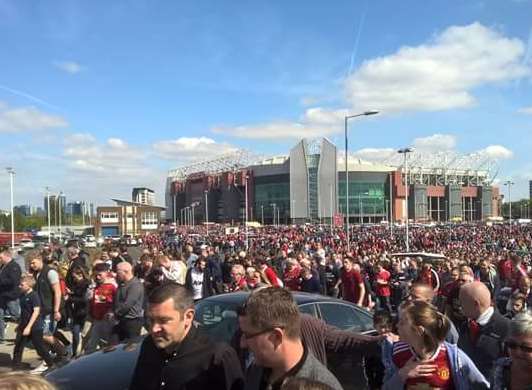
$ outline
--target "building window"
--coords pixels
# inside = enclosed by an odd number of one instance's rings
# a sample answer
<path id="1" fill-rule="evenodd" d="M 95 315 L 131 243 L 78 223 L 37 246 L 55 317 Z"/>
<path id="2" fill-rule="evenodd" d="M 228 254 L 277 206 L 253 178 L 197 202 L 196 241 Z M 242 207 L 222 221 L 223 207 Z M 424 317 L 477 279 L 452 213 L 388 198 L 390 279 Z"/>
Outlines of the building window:
<path id="1" fill-rule="evenodd" d="M 118 222 L 119 216 L 118 212 L 108 211 L 102 211 L 100 214 L 100 221 L 103 223 L 109 223 L 113 222 L 114 223 Z"/>
<path id="2" fill-rule="evenodd" d="M 141 229 L 146 230 L 152 230 L 157 229 L 158 225 L 158 213 L 154 211 L 151 211 L 147 212 L 142 212 L 141 215 Z"/>

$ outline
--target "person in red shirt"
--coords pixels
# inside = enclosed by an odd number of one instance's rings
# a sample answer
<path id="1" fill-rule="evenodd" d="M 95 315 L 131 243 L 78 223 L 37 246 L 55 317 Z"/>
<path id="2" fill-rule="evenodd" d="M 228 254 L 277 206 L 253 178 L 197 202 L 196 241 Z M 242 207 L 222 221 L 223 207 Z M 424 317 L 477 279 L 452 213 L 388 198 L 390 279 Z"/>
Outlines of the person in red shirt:
<path id="1" fill-rule="evenodd" d="M 377 299 L 377 302 L 379 309 L 386 310 L 391 313 L 392 309 L 391 308 L 390 298 L 391 294 L 390 282 L 391 274 L 383 267 L 382 263 L 378 263 L 375 267 L 375 291 Z"/>
<path id="2" fill-rule="evenodd" d="M 96 285 L 89 303 L 89 311 L 92 322 L 89 338 L 85 347 L 85 352 L 88 353 L 94 352 L 102 341 L 108 344 L 111 342 L 112 332 L 114 321 L 112 316 L 113 310 L 113 303 L 114 297 L 117 287 L 111 275 L 109 267 L 106 263 L 99 263 L 94 266 L 93 271 L 93 275 Z"/>
<path id="3" fill-rule="evenodd" d="M 365 294 L 366 293 L 363 279 L 360 273 L 353 269 L 353 260 L 350 256 L 343 259 L 343 267 L 340 274 L 340 277 L 335 287 L 336 288 L 342 287 L 342 297 L 343 299 L 354 303 L 360 306 L 363 306 Z"/>
<path id="4" fill-rule="evenodd" d="M 269 267 L 266 259 L 261 257 L 256 260 L 257 268 L 261 276 L 261 281 L 266 284 L 275 287 L 284 287 L 281 281 L 278 277 L 274 270 L 270 267 Z"/>
<path id="5" fill-rule="evenodd" d="M 501 282 L 502 282 L 503 286 L 508 286 L 511 284 L 512 276 L 512 268 L 513 270 L 512 262 L 509 257 L 506 259 L 500 259 L 499 263 L 498 264 L 498 271 Z"/>
<path id="6" fill-rule="evenodd" d="M 430 263 L 426 262 L 427 263 L 423 263 L 421 271 L 417 281 L 418 282 L 431 286 L 435 291 L 437 293 L 440 287 L 439 277 L 436 271 L 433 270 Z"/>
<path id="7" fill-rule="evenodd" d="M 286 288 L 292 291 L 299 291 L 301 288 L 301 267 L 296 259 L 292 258 L 289 258 L 286 263 L 286 269 L 283 275 L 283 280 Z"/>
<path id="8" fill-rule="evenodd" d="M 512 291 L 518 290 L 522 279 L 526 279 L 528 277 L 526 268 L 523 264 L 522 258 L 517 255 L 512 255 L 511 258 L 512 271 L 511 272 L 511 285 Z"/>

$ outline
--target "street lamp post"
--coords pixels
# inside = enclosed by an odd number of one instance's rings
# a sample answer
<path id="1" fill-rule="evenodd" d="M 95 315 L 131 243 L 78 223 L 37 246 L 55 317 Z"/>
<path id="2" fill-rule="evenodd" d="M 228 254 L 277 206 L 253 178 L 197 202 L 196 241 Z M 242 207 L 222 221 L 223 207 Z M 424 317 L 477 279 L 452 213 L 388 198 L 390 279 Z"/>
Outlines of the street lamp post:
<path id="1" fill-rule="evenodd" d="M 390 237 L 392 240 L 393 236 L 393 204 L 392 206 L 393 200 L 393 192 L 392 177 L 392 173 L 390 173 L 389 184 L 389 193 L 390 191 L 389 198 L 389 215 L 390 221 L 389 219 Z"/>
<path id="2" fill-rule="evenodd" d="M 176 194 L 174 194 L 173 199 L 173 211 L 174 223 L 176 226 L 177 228 L 177 209 Z"/>
<path id="3" fill-rule="evenodd" d="M 510 180 L 506 180 L 508 181 L 504 182 L 504 185 L 508 186 L 508 193 L 509 211 L 509 223 L 512 224 L 512 211 L 511 192 L 511 186 L 515 184 L 515 183 Z"/>
<path id="4" fill-rule="evenodd" d="M 207 237 L 209 234 L 209 224 L 208 207 L 208 191 L 206 190 L 204 191 L 205 199 L 205 219 L 206 225 Z"/>
<path id="5" fill-rule="evenodd" d="M 264 225 L 264 207 L 261 203 L 261 223 L 263 227 Z"/>
<path id="6" fill-rule="evenodd" d="M 61 243 L 62 238 L 61 225 L 61 198 L 63 194 L 64 193 L 60 192 L 57 199 L 58 217 L 58 226 L 59 240 Z"/>
<path id="7" fill-rule="evenodd" d="M 245 232 L 246 240 L 245 244 L 246 246 L 246 250 L 248 250 L 249 246 L 249 239 L 248 218 L 248 213 L 249 209 L 248 202 L 248 181 L 249 177 L 246 173 L 245 178 Z"/>
<path id="8" fill-rule="evenodd" d="M 332 186 L 330 183 L 329 186 L 330 200 L 329 198 L 330 206 L 329 204 L 330 211 L 329 209 L 330 217 L 330 227 L 331 233 L 332 235 L 333 229 L 333 221 L 334 217 L 333 206 L 333 195 Z"/>
<path id="9" fill-rule="evenodd" d="M 276 226 L 275 220 L 276 212 L 276 205 L 274 202 L 273 204 L 269 205 L 273 207 L 273 224 L 275 228 Z"/>
<path id="10" fill-rule="evenodd" d="M 408 195 L 409 191 L 408 168 L 408 160 L 407 155 L 415 150 L 412 148 L 404 148 L 399 150 L 398 149 L 398 153 L 403 154 L 404 158 L 405 180 L 405 204 L 406 218 L 405 225 L 406 251 L 409 252 L 409 214 Z"/>
<path id="11" fill-rule="evenodd" d="M 345 172 L 346 194 L 346 230 L 347 248 L 347 252 L 350 253 L 350 240 L 349 214 L 349 187 L 348 164 L 348 120 L 354 118 L 361 116 L 368 116 L 378 114 L 378 111 L 366 111 L 365 112 L 353 115 L 348 115 L 344 117 L 344 125 L 345 147 Z"/>
<path id="12" fill-rule="evenodd" d="M 47 211 L 48 229 L 48 242 L 50 245 L 51 241 L 51 227 L 50 208 L 50 198 L 49 187 L 45 187 L 46 191 L 47 203 Z"/>
<path id="13" fill-rule="evenodd" d="M 10 175 L 10 190 L 11 212 L 11 248 L 13 249 L 15 245 L 15 240 L 14 219 L 14 194 L 13 190 L 14 180 L 15 170 L 11 167 L 7 167 L 6 169 L 8 174 Z"/>

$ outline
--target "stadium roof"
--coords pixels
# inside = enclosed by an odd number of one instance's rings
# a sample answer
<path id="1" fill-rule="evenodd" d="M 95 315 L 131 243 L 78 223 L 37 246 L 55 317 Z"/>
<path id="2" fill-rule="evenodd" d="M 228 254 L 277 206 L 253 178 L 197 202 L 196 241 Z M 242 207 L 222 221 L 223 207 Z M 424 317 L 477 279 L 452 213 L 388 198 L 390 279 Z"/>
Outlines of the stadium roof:
<path id="1" fill-rule="evenodd" d="M 348 165 L 348 170 L 351 172 L 391 172 L 396 170 L 398 168 L 378 162 L 367 161 L 359 158 L 349 154 Z M 340 172 L 345 171 L 345 159 L 343 155 L 339 155 L 337 159 L 337 170 Z"/>
<path id="2" fill-rule="evenodd" d="M 408 155 L 408 167 L 411 174 L 475 175 L 484 181 L 493 182 L 498 172 L 496 161 L 484 153 L 480 152 L 468 154 L 461 154 L 454 152 L 431 152 L 415 150 Z M 168 176 L 174 179 L 183 180 L 193 174 L 216 174 L 229 171 L 237 171 L 253 165 L 276 165 L 286 163 L 289 157 L 284 155 L 265 157 L 243 149 L 239 149 L 215 158 L 180 167 L 169 171 Z M 370 162 L 349 154 L 349 171 L 388 172 L 403 168 L 404 158 L 402 154 L 392 153 L 383 153 L 382 157 L 372 158 Z M 338 170 L 342 171 L 345 166 L 343 155 L 339 154 L 338 159 Z"/>
<path id="3" fill-rule="evenodd" d="M 261 157 L 249 151 L 242 149 L 238 149 L 234 151 L 212 159 L 202 161 L 178 168 L 169 171 L 168 176 L 180 180 L 184 180 L 188 176 L 201 173 L 206 174 L 216 174 L 229 171 L 238 171 L 252 165 L 261 159 Z"/>
<path id="4" fill-rule="evenodd" d="M 442 171 L 465 174 L 473 174 L 488 177 L 492 176 L 497 167 L 495 160 L 484 153 L 461 154 L 451 151 L 439 152 L 414 151 L 408 155 L 408 169 L 414 172 L 417 171 L 425 173 L 438 172 Z M 382 159 L 382 163 L 398 168 L 402 168 L 404 164 L 404 156 L 398 153 L 393 153 Z"/>

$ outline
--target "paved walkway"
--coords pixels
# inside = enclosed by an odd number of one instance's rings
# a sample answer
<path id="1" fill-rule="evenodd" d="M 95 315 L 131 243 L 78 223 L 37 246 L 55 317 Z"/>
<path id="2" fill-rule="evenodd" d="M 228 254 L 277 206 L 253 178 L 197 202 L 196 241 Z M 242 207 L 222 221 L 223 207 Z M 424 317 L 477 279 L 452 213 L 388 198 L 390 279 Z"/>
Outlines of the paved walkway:
<path id="1" fill-rule="evenodd" d="M 0 343 L 0 373 L 4 372 L 11 371 L 11 362 L 13 350 L 14 349 L 15 329 L 16 324 L 12 323 L 8 323 L 6 333 L 7 341 Z M 38 366 L 41 362 L 36 352 L 33 348 L 25 348 L 23 356 L 23 363 L 27 363 L 27 368 L 30 369 Z"/>

